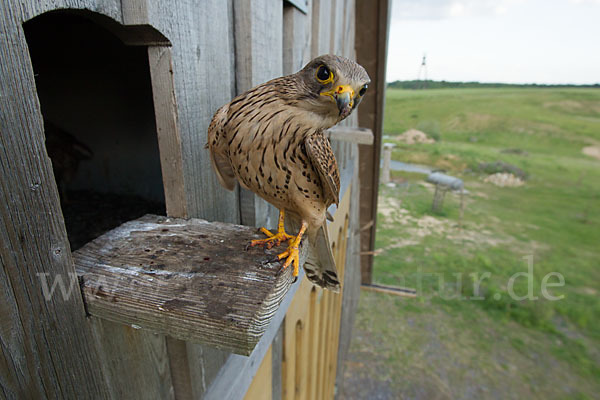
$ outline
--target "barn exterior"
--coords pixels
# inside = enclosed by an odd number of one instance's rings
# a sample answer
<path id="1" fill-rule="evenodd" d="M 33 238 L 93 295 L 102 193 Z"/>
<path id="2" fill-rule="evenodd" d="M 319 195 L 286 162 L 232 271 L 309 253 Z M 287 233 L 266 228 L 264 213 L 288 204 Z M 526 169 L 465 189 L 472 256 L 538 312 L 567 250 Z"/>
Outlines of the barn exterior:
<path id="1" fill-rule="evenodd" d="M 384 95 L 389 6 L 388 0 L 200 0 L 10 0 L 0 3 L 0 222 L 0 398 L 155 399 L 229 399 L 332 398 L 349 342 L 361 282 L 370 280 Z M 69 222 L 83 219 L 84 235 L 97 230 L 108 217 L 69 217 L 66 187 L 77 190 L 88 203 L 99 195 L 96 210 L 106 204 L 107 194 L 132 196 L 150 207 L 147 211 L 183 221 L 193 218 L 225 223 L 224 232 L 237 226 L 275 226 L 278 211 L 251 193 L 239 188 L 230 193 L 219 185 L 204 147 L 208 125 L 215 111 L 237 95 L 264 81 L 299 70 L 312 58 L 327 52 L 355 59 L 368 70 L 372 83 L 358 111 L 329 133 L 341 174 L 340 202 L 328 227 L 343 287 L 339 295 L 313 286 L 306 278 L 285 282 L 259 333 L 246 344 L 232 339 L 238 321 L 224 322 L 223 329 L 202 330 L 202 317 L 189 329 L 177 329 L 169 309 L 132 308 L 120 298 L 99 296 L 102 288 L 89 280 L 84 260 L 93 247 L 74 240 Z M 68 132 L 69 148 L 85 149 L 75 165 L 76 174 L 60 170 L 48 144 L 49 119 Z M 156 284 L 174 285 L 173 281 L 148 279 Z"/>

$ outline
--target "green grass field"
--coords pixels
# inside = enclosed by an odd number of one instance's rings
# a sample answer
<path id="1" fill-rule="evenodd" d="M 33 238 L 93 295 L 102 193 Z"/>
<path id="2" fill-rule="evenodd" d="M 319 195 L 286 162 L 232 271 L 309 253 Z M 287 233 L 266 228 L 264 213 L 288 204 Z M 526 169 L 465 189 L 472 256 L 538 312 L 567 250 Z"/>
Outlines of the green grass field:
<path id="1" fill-rule="evenodd" d="M 352 376 L 342 393 L 349 393 L 353 381 L 369 382 L 391 398 L 437 399 L 448 398 L 542 398 L 547 399 L 600 398 L 600 160 L 582 153 L 583 147 L 600 146 L 600 90 L 592 89 L 446 89 L 422 91 L 387 90 L 384 131 L 388 141 L 398 144 L 393 153 L 394 160 L 434 166 L 463 179 L 468 192 L 461 224 L 459 195 L 448 193 L 441 213 L 431 213 L 433 189 L 422 174 L 393 172 L 396 187 L 380 187 L 374 278 L 376 283 L 417 288 L 418 298 L 410 299 L 369 292 L 362 292 L 346 376 Z M 484 181 L 489 172 L 481 170 L 480 164 L 500 161 L 514 165 L 528 174 L 522 187 L 500 187 Z M 394 137 L 410 128 L 416 128 L 439 140 L 433 144 L 403 144 Z M 533 270 L 531 284 L 527 276 L 510 277 Z M 522 299 L 531 288 L 536 300 Z"/>

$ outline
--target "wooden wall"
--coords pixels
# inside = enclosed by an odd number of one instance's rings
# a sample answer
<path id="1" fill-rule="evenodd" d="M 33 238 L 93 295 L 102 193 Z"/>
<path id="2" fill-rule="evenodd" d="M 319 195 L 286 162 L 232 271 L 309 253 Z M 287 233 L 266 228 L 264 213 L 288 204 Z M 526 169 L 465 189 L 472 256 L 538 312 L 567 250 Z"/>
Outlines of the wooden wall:
<path id="1" fill-rule="evenodd" d="M 171 215 L 254 225 L 272 225 L 277 212 L 252 194 L 238 190 L 228 192 L 219 185 L 204 147 L 207 127 L 214 112 L 236 94 L 273 77 L 298 70 L 312 58 L 328 52 L 355 58 L 355 1 L 333 0 L 308 0 L 305 12 L 282 0 L 206 0 L 200 3 L 184 0 L 167 2 L 155 0 L 31 0 L 0 3 L 0 88 L 3 94 L 0 100 L 0 165 L 0 203 L 0 398 L 102 398 L 179 399 L 204 398 L 218 382 L 233 356 L 209 347 L 180 341 L 86 316 L 80 295 L 44 301 L 40 276 L 52 283 L 56 277 L 74 277 L 74 269 L 51 166 L 45 149 L 43 125 L 23 23 L 46 12 L 63 9 L 83 10 L 85 15 L 121 38 L 127 45 L 146 45 L 167 213 Z M 333 392 L 337 366 L 347 350 L 360 279 L 358 201 L 358 145 L 336 141 L 332 144 L 347 185 L 347 205 L 335 228 L 336 256 L 343 270 L 343 296 L 320 291 L 304 281 L 290 313 L 312 307 L 308 314 L 292 315 L 283 322 L 279 346 L 267 351 L 271 374 L 257 365 L 246 370 L 249 374 L 272 378 L 271 398 L 290 397 L 299 390 L 306 399 L 317 389 L 327 399 Z M 305 348 L 314 350 L 318 341 L 320 359 L 302 357 Z M 343 125 L 359 126 L 356 112 Z M 316 370 L 309 366 L 321 362 Z"/>
<path id="2" fill-rule="evenodd" d="M 361 182 L 360 201 L 361 243 L 362 283 L 371 283 L 375 237 L 381 148 L 383 125 L 383 117 L 386 85 L 385 78 L 389 21 L 391 4 L 391 0 L 380 0 L 376 2 L 369 0 L 356 0 L 356 11 L 361 17 L 361 29 L 363 33 L 356 38 L 356 60 L 365 67 L 372 80 L 371 86 L 358 110 L 361 126 L 371 129 L 374 135 L 374 142 L 372 146 L 360 145 L 360 178 Z"/>

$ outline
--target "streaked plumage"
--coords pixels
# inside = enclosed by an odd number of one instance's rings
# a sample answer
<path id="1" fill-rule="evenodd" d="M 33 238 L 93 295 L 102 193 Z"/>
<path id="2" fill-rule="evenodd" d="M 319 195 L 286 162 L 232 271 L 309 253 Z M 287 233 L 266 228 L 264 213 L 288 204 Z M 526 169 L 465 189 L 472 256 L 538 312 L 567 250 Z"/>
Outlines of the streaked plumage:
<path id="1" fill-rule="evenodd" d="M 236 180 L 244 187 L 252 191 L 290 216 L 301 227 L 304 223 L 312 250 L 305 266 L 308 278 L 321 286 L 335 290 L 340 288 L 325 226 L 326 211 L 329 206 L 339 201 L 340 180 L 337 164 L 328 139 L 323 134 L 325 130 L 347 117 L 359 103 L 369 81 L 366 71 L 353 61 L 340 57 L 327 55 L 316 58 L 298 73 L 272 80 L 241 94 L 216 112 L 208 130 L 208 143 L 214 168 L 221 183 L 230 190 L 234 188 Z M 294 237 L 280 232 L 280 239 L 264 240 L 262 244 L 272 245 L 288 239 L 290 243 L 286 257 L 290 257 L 285 266 L 292 261 Z"/>

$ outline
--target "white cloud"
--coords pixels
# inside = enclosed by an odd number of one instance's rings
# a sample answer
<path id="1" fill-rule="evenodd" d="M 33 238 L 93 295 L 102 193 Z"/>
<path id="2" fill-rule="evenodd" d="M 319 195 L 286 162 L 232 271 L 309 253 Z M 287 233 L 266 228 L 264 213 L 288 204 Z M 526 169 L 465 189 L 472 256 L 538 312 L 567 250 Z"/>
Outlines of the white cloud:
<path id="1" fill-rule="evenodd" d="M 392 7 L 392 20 L 430 20 L 462 17 L 469 16 L 487 16 L 504 15 L 515 5 L 525 2 L 526 0 L 433 0 L 426 1 L 418 0 L 394 0 Z M 576 2 L 600 1 L 600 0 L 568 0 Z"/>
<path id="2" fill-rule="evenodd" d="M 455 17 L 462 16 L 465 14 L 466 8 L 464 4 L 460 2 L 455 2 L 454 4 L 453 2 L 449 8 L 449 13 L 448 13 L 451 17 Z"/>
<path id="3" fill-rule="evenodd" d="M 495 82 L 580 83 L 600 83 L 600 52 L 596 51 L 600 34 L 600 0 L 430 0 L 426 1 L 408 0 L 394 0 L 389 42 L 387 77 L 388 81 L 417 79 L 423 53 L 427 53 L 428 75 L 430 79 Z"/>
<path id="4" fill-rule="evenodd" d="M 587 4 L 600 5 L 600 0 L 569 0 L 570 3 L 577 4 Z"/>
<path id="5" fill-rule="evenodd" d="M 494 13 L 497 15 L 503 15 L 507 13 L 507 8 L 503 6 L 498 6 L 494 9 Z"/>

